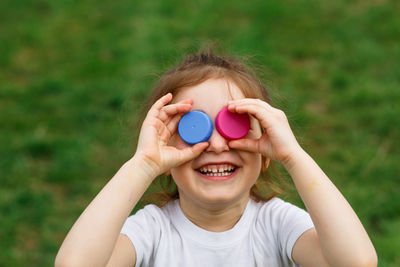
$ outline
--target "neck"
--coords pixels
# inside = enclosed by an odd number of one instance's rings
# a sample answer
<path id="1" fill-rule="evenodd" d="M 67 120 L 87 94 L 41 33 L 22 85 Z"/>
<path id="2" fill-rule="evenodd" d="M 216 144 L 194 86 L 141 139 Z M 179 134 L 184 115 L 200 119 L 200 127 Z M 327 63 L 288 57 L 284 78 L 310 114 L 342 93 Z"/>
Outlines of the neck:
<path id="1" fill-rule="evenodd" d="M 244 196 L 237 200 L 227 203 L 209 204 L 211 203 L 196 202 L 187 197 L 183 194 L 180 194 L 180 198 L 179 200 L 182 211 L 187 218 L 193 223 L 202 228 L 208 231 L 215 232 L 221 232 L 226 231 L 233 228 L 240 219 L 245 210 L 250 197 L 248 195 Z"/>

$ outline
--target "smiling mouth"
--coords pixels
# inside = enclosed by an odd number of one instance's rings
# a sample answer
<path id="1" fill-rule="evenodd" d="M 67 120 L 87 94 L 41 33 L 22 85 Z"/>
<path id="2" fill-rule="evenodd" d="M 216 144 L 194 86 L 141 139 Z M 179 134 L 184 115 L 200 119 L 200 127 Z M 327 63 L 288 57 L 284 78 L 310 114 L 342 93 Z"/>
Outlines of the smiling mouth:
<path id="1" fill-rule="evenodd" d="M 228 176 L 229 176 L 235 172 L 235 170 L 239 167 L 229 164 L 224 164 L 220 165 L 207 165 L 202 167 L 198 169 L 195 170 L 201 173 L 201 174 L 209 177 Z"/>

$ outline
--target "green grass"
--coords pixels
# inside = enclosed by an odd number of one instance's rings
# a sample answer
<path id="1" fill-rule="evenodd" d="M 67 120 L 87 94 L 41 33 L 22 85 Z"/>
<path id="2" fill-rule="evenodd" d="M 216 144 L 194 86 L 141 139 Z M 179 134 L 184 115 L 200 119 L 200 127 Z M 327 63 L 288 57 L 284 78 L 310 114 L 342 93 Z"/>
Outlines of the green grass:
<path id="1" fill-rule="evenodd" d="M 134 127 L 139 109 L 160 74 L 182 58 L 183 54 L 196 51 L 200 45 L 215 40 L 225 52 L 241 56 L 250 56 L 250 63 L 260 65 L 261 75 L 272 90 L 273 104 L 286 112 L 300 143 L 320 165 L 353 206 L 373 240 L 379 256 L 380 266 L 400 266 L 400 232 L 400 166 L 400 38 L 399 1 L 339 1 L 260 1 L 125 1 L 44 1 L 3 0 L 0 4 L 0 203 L 0 266 L 50 266 L 65 235 L 84 208 L 119 168 L 134 152 Z M 301 205 L 298 195 L 286 196 Z"/>

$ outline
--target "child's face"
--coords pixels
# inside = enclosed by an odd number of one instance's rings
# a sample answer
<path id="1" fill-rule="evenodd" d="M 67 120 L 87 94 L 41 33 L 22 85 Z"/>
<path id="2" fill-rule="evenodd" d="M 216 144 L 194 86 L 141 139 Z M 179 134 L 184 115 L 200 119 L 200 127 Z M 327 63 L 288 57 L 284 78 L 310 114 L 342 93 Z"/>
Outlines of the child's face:
<path id="1" fill-rule="evenodd" d="M 231 149 L 228 145 L 228 140 L 221 136 L 215 128 L 214 124 L 214 129 L 209 141 L 209 147 L 198 157 L 182 165 L 172 169 L 171 173 L 176 184 L 177 184 L 181 199 L 188 199 L 206 204 L 213 204 L 232 203 L 242 200 L 248 200 L 250 189 L 257 179 L 259 175 L 261 167 L 261 155 L 257 153 L 253 153 Z M 214 122 L 219 111 L 232 99 L 236 99 L 245 98 L 240 89 L 231 81 L 224 79 L 210 79 L 198 85 L 182 89 L 178 94 L 174 96 L 173 102 L 177 102 L 185 99 L 193 99 L 193 105 L 192 110 L 200 110 L 208 114 Z M 256 119 L 251 116 L 251 127 L 246 137 L 256 139 L 261 136 L 261 129 Z M 176 132 L 171 139 L 169 144 L 179 148 L 183 148 L 188 146 Z M 221 174 L 211 174 L 214 168 L 219 173 L 221 169 Z M 234 171 L 229 171 L 233 167 Z"/>

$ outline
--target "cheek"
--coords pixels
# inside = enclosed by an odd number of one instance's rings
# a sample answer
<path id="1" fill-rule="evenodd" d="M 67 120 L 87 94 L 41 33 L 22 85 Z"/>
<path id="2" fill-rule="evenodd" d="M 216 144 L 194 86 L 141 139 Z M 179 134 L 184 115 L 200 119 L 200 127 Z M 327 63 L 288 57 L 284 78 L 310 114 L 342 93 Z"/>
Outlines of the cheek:
<path id="1" fill-rule="evenodd" d="M 248 173 L 249 177 L 252 177 L 250 179 L 254 180 L 254 182 L 256 181 L 261 171 L 262 161 L 262 159 L 261 154 L 257 153 L 245 152 L 241 152 L 246 154 L 242 154 L 242 158 L 245 158 L 245 161 L 248 167 Z"/>
<path id="2" fill-rule="evenodd" d="M 188 181 L 189 180 L 184 178 L 190 174 L 186 173 L 190 170 L 191 170 L 190 164 L 189 162 L 171 169 L 171 174 L 176 185 L 180 188 L 185 187 L 185 185 Z"/>
<path id="3" fill-rule="evenodd" d="M 257 175 L 257 179 L 261 171 L 262 163 L 262 158 L 261 154 L 257 154 L 257 155 L 254 159 L 254 169 Z"/>

